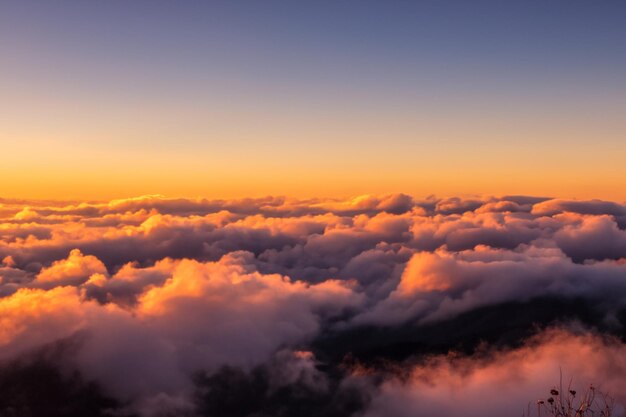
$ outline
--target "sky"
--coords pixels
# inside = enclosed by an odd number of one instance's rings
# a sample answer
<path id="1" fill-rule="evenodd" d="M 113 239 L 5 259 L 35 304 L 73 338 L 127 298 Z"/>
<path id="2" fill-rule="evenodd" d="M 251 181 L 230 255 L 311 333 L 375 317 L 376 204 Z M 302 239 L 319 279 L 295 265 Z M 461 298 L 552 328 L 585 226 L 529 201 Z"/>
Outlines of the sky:
<path id="1" fill-rule="evenodd" d="M 345 197 L 361 194 L 403 192 L 414 195 L 519 194 L 626 201 L 626 41 L 626 5 L 620 1 L 402 1 L 232 2 L 110 1 L 2 1 L 0 7 L 0 194 L 5 197 L 102 200 L 148 194 L 213 198 L 273 195 Z"/>

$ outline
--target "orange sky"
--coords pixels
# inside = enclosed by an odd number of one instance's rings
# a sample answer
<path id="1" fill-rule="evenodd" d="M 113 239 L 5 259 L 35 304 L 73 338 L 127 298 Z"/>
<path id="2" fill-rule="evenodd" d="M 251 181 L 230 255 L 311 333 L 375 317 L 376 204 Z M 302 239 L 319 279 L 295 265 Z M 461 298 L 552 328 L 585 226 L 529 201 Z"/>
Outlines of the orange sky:
<path id="1" fill-rule="evenodd" d="M 6 160 L 0 168 L 0 187 L 2 196 L 53 199 L 111 199 L 147 194 L 211 198 L 274 195 L 345 197 L 368 193 L 404 192 L 419 196 L 435 195 L 482 194 L 498 195 L 509 194 L 544 195 L 571 198 L 596 198 L 626 201 L 626 165 L 621 162 L 626 150 L 624 145 L 590 147 L 582 145 L 559 148 L 538 145 L 526 148 L 507 144 L 473 144 L 460 148 L 448 148 L 444 145 L 421 144 L 380 146 L 347 146 L 341 143 L 303 149 L 274 147 L 266 149 L 201 149 L 197 150 L 159 149 L 96 149 L 45 142 L 34 144 L 26 142 L 4 145 Z"/>
<path id="2" fill-rule="evenodd" d="M 626 200 L 626 90 L 623 84 L 626 62 L 616 51 L 626 35 L 620 13 L 607 5 L 569 5 L 570 9 L 551 4 L 564 19 L 547 19 L 531 7 L 491 4 L 468 20 L 463 7 L 447 8 L 438 4 L 401 6 L 407 10 L 377 6 L 370 10 L 348 9 L 290 9 L 290 20 L 252 8 L 199 5 L 194 8 L 169 9 L 140 3 L 130 7 L 87 5 L 83 8 L 23 7 L 16 3 L 0 11 L 0 150 L 0 197 L 107 199 L 155 193 L 171 196 L 238 197 L 246 195 L 351 196 L 366 193 L 403 192 L 418 196 L 464 194 L 524 194 Z M 207 15 L 217 19 L 207 26 Z"/>

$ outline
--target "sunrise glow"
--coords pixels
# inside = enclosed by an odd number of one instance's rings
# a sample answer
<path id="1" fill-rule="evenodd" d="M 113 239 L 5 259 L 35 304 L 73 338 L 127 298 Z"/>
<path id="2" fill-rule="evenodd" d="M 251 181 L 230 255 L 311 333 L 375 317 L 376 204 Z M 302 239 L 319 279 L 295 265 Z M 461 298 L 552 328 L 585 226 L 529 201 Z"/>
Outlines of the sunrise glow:
<path id="1" fill-rule="evenodd" d="M 626 8 L 620 1 L 419 0 L 415 1 L 73 1 L 0 0 L 0 417 L 540 417 L 622 416 L 626 409 Z"/>

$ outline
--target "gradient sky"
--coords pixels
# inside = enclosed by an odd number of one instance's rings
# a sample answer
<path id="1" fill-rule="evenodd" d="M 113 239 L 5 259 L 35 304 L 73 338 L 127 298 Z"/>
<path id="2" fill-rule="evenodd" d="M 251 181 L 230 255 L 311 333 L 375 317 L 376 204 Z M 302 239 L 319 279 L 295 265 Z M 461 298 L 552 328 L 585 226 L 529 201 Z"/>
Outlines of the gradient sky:
<path id="1" fill-rule="evenodd" d="M 626 200 L 626 3 L 619 1 L 439 1 L 200 2 L 146 1 L 0 1 L 0 141 L 3 157 L 0 166 L 0 195 L 8 197 L 105 199 L 155 193 L 177 196 L 229 197 L 286 194 L 298 196 L 336 196 L 401 191 L 416 195 L 487 194 L 526 194 Z"/>

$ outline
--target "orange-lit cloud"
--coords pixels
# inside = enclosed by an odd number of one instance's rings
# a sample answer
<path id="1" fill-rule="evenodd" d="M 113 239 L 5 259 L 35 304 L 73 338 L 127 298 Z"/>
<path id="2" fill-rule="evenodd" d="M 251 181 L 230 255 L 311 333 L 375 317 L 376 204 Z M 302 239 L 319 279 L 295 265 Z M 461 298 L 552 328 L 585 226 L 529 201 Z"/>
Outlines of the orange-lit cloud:
<path id="1" fill-rule="evenodd" d="M 622 204 L 600 201 L 570 201 L 518 196 L 478 198 L 417 199 L 406 195 L 370 195 L 347 200 L 272 198 L 232 200 L 179 199 L 151 196 L 107 202 L 58 203 L 4 199 L 0 214 L 0 356 L 5 362 L 23 364 L 42 356 L 61 370 L 74 370 L 119 402 L 119 407 L 153 417 L 164 411 L 188 414 L 214 400 L 202 384 L 229 384 L 232 379 L 265 390 L 256 397 L 267 408 L 279 403 L 275 389 L 299 389 L 347 415 L 344 395 L 350 396 L 355 412 L 378 416 L 400 404 L 424 403 L 424 410 L 456 411 L 454 398 L 462 398 L 477 412 L 497 414 L 508 404 L 533 400 L 537 389 L 553 380 L 558 360 L 581 380 L 603 376 L 605 359 L 624 348 L 614 340 L 606 343 L 587 335 L 590 327 L 600 334 L 615 335 L 623 328 L 626 290 L 626 221 Z M 575 321 L 582 336 L 556 332 L 533 339 L 535 332 L 556 324 L 570 328 Z M 498 388 L 506 390 L 505 399 L 486 406 L 471 399 Z M 590 350 L 593 361 L 581 367 L 567 351 Z M 514 373 L 525 378 L 518 393 L 502 382 Z M 464 352 L 459 360 L 437 355 L 458 349 Z M 407 381 L 388 369 L 411 368 Z M 528 358 L 535 355 L 540 365 L 533 365 Z M 368 372 L 357 373 L 356 363 Z"/>
<path id="2" fill-rule="evenodd" d="M 530 410 L 532 416 L 537 416 L 537 401 L 549 398 L 551 389 L 562 390 L 565 396 L 570 389 L 576 391 L 580 398 L 592 383 L 598 391 L 595 407 L 603 406 L 602 392 L 623 403 L 626 399 L 623 390 L 626 367 L 624 356 L 626 348 L 620 341 L 591 334 L 578 334 L 563 330 L 551 330 L 530 340 L 521 348 L 504 352 L 493 352 L 480 358 L 457 357 L 453 355 L 430 357 L 425 364 L 416 365 L 407 371 L 405 378 L 394 378 L 384 383 L 366 416 L 373 417 L 393 415 L 399 417 L 410 416 L 439 417 L 448 416 L 493 417 L 526 413 Z"/>

